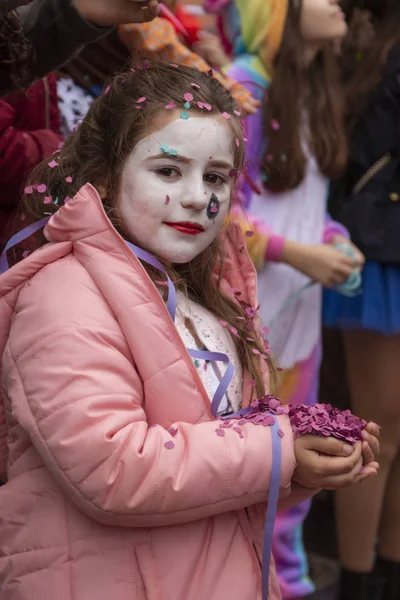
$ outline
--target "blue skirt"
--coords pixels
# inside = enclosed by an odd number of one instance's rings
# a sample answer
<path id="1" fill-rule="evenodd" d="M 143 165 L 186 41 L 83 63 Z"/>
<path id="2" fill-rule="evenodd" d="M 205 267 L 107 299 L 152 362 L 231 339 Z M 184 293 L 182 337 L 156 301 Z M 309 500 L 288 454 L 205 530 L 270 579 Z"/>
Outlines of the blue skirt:
<path id="1" fill-rule="evenodd" d="M 343 329 L 367 329 L 390 335 L 400 332 L 400 266 L 387 265 L 374 262 L 366 262 L 362 274 L 362 293 L 354 297 L 346 297 L 332 290 L 324 290 L 323 313 L 323 322 L 325 326 Z"/>

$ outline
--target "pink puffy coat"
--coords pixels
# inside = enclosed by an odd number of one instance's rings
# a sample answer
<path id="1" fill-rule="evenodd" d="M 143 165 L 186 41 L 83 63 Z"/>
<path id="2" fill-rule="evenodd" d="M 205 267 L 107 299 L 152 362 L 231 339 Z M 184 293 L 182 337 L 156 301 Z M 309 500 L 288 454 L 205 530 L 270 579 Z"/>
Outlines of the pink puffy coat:
<path id="1" fill-rule="evenodd" d="M 47 224 L 46 235 L 52 241 L 0 277 L 0 346 L 2 354 L 3 403 L 0 418 L 0 478 L 8 480 L 0 490 L 0 600 L 260 600 L 260 560 L 271 464 L 271 429 L 245 424 L 243 440 L 231 429 L 219 438 L 206 391 L 157 290 L 144 269 L 105 216 L 98 193 L 88 184 Z M 255 304 L 256 276 L 247 255 L 234 250 L 244 243 L 235 227 L 227 235 L 226 283 L 241 291 L 244 299 Z M 294 485 L 290 499 L 290 483 L 295 463 L 290 425 L 286 416 L 278 418 L 285 435 L 282 440 L 281 496 L 286 507 L 312 493 Z M 270 600 L 281 598 L 272 565 Z M 178 427 L 173 449 L 165 448 L 171 426 Z M 251 384 L 245 375 L 244 404 L 248 401 Z"/>

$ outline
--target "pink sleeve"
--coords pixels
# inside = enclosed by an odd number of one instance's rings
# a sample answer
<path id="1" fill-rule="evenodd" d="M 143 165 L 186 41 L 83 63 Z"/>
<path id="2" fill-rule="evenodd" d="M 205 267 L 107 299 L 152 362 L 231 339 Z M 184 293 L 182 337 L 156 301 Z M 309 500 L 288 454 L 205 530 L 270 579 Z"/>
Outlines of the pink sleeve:
<path id="1" fill-rule="evenodd" d="M 51 297 L 52 285 L 43 278 L 39 290 L 33 291 L 33 284 L 19 295 L 24 309 L 15 314 L 4 359 L 4 383 L 12 403 L 14 416 L 26 431 L 49 471 L 65 494 L 85 513 L 101 523 L 119 526 L 136 527 L 160 526 L 186 522 L 237 509 L 268 499 L 271 469 L 271 429 L 250 423 L 243 426 L 243 439 L 234 431 L 228 428 L 223 438 L 216 434 L 218 423 L 214 421 L 197 423 L 177 422 L 172 426 L 178 430 L 175 437 L 160 425 L 149 427 L 144 406 L 143 384 L 134 366 L 124 337 L 116 320 L 99 294 L 90 292 L 83 286 L 75 286 L 63 308 L 62 328 L 51 326 L 59 309 L 55 301 L 53 314 Z M 280 416 L 279 425 L 285 435 L 282 439 L 281 493 L 287 493 L 295 464 L 292 430 L 287 416 Z M 25 331 L 35 322 L 35 343 L 21 342 L 21 331 Z M 76 307 L 88 307 L 79 311 L 79 318 L 68 316 Z M 89 306 L 101 323 L 93 327 Z M 43 285 L 46 290 L 46 310 L 43 306 Z M 167 403 L 169 390 L 165 390 L 166 398 L 160 400 Z"/>

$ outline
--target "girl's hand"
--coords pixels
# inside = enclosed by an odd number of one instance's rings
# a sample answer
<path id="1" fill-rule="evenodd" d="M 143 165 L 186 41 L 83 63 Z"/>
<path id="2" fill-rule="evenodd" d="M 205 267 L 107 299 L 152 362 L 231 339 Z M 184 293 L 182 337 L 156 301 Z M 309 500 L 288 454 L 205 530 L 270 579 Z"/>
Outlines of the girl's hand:
<path id="1" fill-rule="evenodd" d="M 359 249 L 348 239 L 342 235 L 338 234 L 333 237 L 330 243 L 332 245 L 340 245 L 347 246 L 352 249 L 353 257 L 354 265 L 360 272 L 365 262 L 365 257 Z"/>
<path id="2" fill-rule="evenodd" d="M 313 435 L 306 435 L 295 439 L 295 452 L 297 465 L 292 479 L 307 488 L 321 488 L 333 490 L 359 482 L 376 475 L 379 467 L 378 463 L 371 462 L 363 468 L 362 443 L 358 442 L 353 446 L 331 437 L 326 438 Z"/>
<path id="3" fill-rule="evenodd" d="M 370 422 L 362 433 L 364 441 L 362 443 L 362 448 L 363 464 L 368 465 L 374 462 L 378 458 L 380 449 L 379 441 L 380 431 L 379 427 L 374 422 Z"/>
<path id="4" fill-rule="evenodd" d="M 356 264 L 355 259 L 347 256 L 332 246 L 323 244 L 313 245 L 302 244 L 286 240 L 284 246 L 281 258 L 282 262 L 285 262 L 326 287 L 330 287 L 341 284 L 349 278 Z"/>

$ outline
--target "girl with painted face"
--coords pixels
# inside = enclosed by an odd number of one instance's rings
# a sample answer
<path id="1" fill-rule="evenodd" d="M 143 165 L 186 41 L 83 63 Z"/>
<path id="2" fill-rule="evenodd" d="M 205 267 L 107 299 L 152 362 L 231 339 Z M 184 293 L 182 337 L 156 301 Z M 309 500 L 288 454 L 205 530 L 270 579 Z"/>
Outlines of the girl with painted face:
<path id="1" fill-rule="evenodd" d="M 293 404 L 311 404 L 316 401 L 320 360 L 321 310 L 322 285 L 329 287 L 343 284 L 363 262 L 363 256 L 349 243 L 347 230 L 330 219 L 326 212 L 328 180 L 340 174 L 346 165 L 347 153 L 341 94 L 335 70 L 334 45 L 346 34 L 347 26 L 337 0 L 207 0 L 208 8 L 220 13 L 220 26 L 225 45 L 231 49 L 233 61 L 227 72 L 238 81 L 244 83 L 263 104 L 259 114 L 246 119 L 248 169 L 241 186 L 241 198 L 247 217 L 240 210 L 237 217 L 250 232 L 246 238 L 250 253 L 257 268 L 261 320 L 269 328 L 272 353 L 282 368 L 279 393 L 283 401 Z M 308 567 L 302 543 L 302 524 L 310 506 L 308 502 L 278 516 L 275 534 L 274 553 L 284 598 L 298 598 L 308 594 L 314 588 L 308 577 Z"/>
<path id="2" fill-rule="evenodd" d="M 0 598 L 99 600 L 151 599 L 180 600 L 261 600 L 261 561 L 265 508 L 272 485 L 283 507 L 311 496 L 317 488 L 341 486 L 376 474 L 376 441 L 367 455 L 360 442 L 353 447 L 335 439 L 306 436 L 294 440 L 287 414 L 281 414 L 260 426 L 248 421 L 222 419 L 269 392 L 269 364 L 256 322 L 256 278 L 238 225 L 227 225 L 233 178 L 242 167 L 244 139 L 232 98 L 215 79 L 192 69 L 147 63 L 114 79 L 58 154 L 36 169 L 25 191 L 24 223 L 50 218 L 44 230 L 43 246 L 0 276 L 0 311 L 3 397 L 0 416 L 0 476 L 8 482 L 0 489 Z M 281 598 L 272 565 L 268 599 Z M 281 468 L 277 469 L 271 443 L 282 448 Z M 370 463 L 361 474 L 362 461 Z"/>

